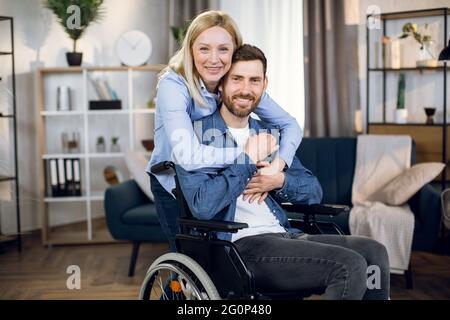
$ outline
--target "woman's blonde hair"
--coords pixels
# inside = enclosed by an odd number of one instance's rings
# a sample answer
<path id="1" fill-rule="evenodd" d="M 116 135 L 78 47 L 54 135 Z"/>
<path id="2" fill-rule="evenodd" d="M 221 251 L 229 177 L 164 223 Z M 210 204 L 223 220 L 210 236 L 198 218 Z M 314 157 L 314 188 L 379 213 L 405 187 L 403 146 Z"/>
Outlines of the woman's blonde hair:
<path id="1" fill-rule="evenodd" d="M 170 60 L 167 68 L 161 72 L 160 78 L 168 71 L 172 69 L 183 77 L 187 85 L 190 94 L 196 103 L 203 107 L 206 107 L 206 103 L 199 90 L 199 75 L 195 67 L 192 51 L 193 44 L 197 37 L 204 31 L 210 28 L 217 26 L 221 27 L 228 31 L 232 38 L 234 43 L 234 50 L 235 50 L 242 45 L 242 37 L 236 24 L 232 18 L 227 14 L 223 12 L 210 10 L 200 14 L 191 22 L 181 47 L 177 52 Z"/>

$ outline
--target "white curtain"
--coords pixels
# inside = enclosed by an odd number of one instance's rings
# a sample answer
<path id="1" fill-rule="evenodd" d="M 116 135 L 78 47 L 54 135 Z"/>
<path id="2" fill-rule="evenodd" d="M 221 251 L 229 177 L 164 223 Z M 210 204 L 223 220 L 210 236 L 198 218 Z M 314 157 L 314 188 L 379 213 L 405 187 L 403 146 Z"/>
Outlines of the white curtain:
<path id="1" fill-rule="evenodd" d="M 265 53 L 268 61 L 268 77 L 269 83 L 267 91 L 270 95 L 279 105 L 296 118 L 301 127 L 304 128 L 305 109 L 303 34 L 303 0 L 220 0 L 219 8 L 231 15 L 236 22 L 243 36 L 244 42 L 257 46 Z"/>

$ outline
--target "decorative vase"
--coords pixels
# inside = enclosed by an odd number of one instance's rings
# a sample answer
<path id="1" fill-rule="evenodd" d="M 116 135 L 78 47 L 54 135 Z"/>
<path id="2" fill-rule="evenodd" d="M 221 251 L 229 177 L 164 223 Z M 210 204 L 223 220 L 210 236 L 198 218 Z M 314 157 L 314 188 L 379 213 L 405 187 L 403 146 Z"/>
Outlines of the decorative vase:
<path id="1" fill-rule="evenodd" d="M 117 169 L 113 166 L 108 166 L 103 170 L 104 177 L 106 181 L 109 185 L 116 185 L 123 181 L 122 176 L 119 171 L 118 169 Z"/>
<path id="2" fill-rule="evenodd" d="M 66 54 L 66 58 L 69 66 L 80 66 L 82 62 L 82 53 L 76 52 L 67 52 Z"/>
<path id="3" fill-rule="evenodd" d="M 72 135 L 72 139 L 69 139 L 67 142 L 68 152 L 71 153 L 79 153 L 81 149 L 80 148 L 80 133 L 78 132 L 73 132 Z"/>
<path id="4" fill-rule="evenodd" d="M 395 116 L 395 123 L 399 124 L 403 124 L 407 123 L 408 110 L 406 109 L 396 109 Z"/>
<path id="5" fill-rule="evenodd" d="M 70 111 L 71 109 L 71 88 L 68 86 L 58 86 L 57 89 L 57 110 L 60 111 Z"/>
<path id="6" fill-rule="evenodd" d="M 420 49 L 419 54 L 419 60 L 416 61 L 416 66 L 419 67 L 436 67 L 438 66 L 438 62 L 436 59 L 435 48 L 434 41 L 430 40 L 431 41 L 425 41 Z"/>
<path id="7" fill-rule="evenodd" d="M 390 39 L 386 37 L 384 40 L 384 64 L 385 68 L 398 69 L 402 68 L 401 67 L 401 52 L 400 41 L 396 39 Z"/>
<path id="8" fill-rule="evenodd" d="M 68 143 L 69 139 L 68 134 L 66 132 L 62 132 L 61 135 L 62 151 L 64 153 L 68 153 L 69 151 Z"/>
<path id="9" fill-rule="evenodd" d="M 436 109 L 437 108 L 429 107 L 425 107 L 424 109 L 427 117 L 426 123 L 427 125 L 431 125 L 434 124 L 434 116 Z"/>

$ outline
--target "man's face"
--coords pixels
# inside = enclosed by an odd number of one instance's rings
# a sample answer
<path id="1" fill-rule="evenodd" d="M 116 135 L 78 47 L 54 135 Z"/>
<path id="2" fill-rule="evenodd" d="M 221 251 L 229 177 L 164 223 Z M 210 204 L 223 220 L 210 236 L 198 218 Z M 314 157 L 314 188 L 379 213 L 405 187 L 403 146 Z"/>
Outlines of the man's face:
<path id="1" fill-rule="evenodd" d="M 224 81 L 221 86 L 223 103 L 232 114 L 238 117 L 242 118 L 247 116 L 256 109 L 267 84 L 267 80 L 264 74 L 262 61 L 258 60 L 254 60 L 250 61 L 239 61 L 233 64 Z"/>

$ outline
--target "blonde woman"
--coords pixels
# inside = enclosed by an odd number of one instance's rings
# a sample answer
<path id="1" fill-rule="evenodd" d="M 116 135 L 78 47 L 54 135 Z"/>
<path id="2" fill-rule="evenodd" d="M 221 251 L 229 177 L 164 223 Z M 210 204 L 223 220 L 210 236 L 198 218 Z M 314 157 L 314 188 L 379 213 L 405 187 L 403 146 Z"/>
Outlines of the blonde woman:
<path id="1" fill-rule="evenodd" d="M 155 128 L 155 148 L 146 170 L 150 176 L 152 192 L 155 198 L 155 205 L 162 228 L 169 241 L 172 251 L 176 251 L 174 237 L 179 232 L 177 220 L 178 205 L 171 191 L 175 186 L 173 173 L 153 175 L 150 171 L 151 166 L 162 161 L 173 160 L 179 163 L 188 171 L 206 167 L 222 168 L 234 162 L 243 151 L 239 148 L 217 148 L 200 144 L 193 127 L 192 122 L 215 112 L 219 103 L 220 95 L 218 90 L 219 82 L 231 67 L 232 55 L 237 48 L 242 45 L 242 38 L 234 21 L 225 13 L 218 11 L 207 11 L 198 15 L 189 26 L 181 48 L 170 60 L 167 68 L 161 73 L 157 90 Z M 286 112 L 270 98 L 268 94 L 264 93 L 255 112 L 263 121 L 277 126 L 280 130 L 280 143 L 279 156 L 272 166 L 275 171 L 290 165 L 301 140 L 302 132 L 295 119 Z M 254 197 L 264 196 L 255 193 Z"/>

